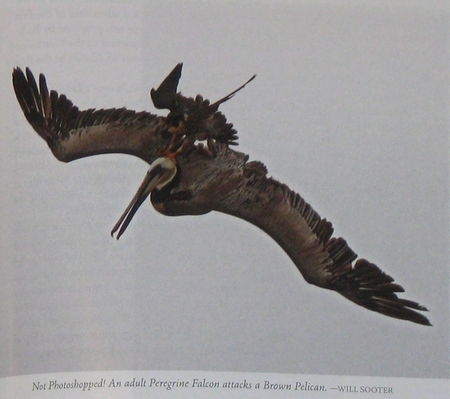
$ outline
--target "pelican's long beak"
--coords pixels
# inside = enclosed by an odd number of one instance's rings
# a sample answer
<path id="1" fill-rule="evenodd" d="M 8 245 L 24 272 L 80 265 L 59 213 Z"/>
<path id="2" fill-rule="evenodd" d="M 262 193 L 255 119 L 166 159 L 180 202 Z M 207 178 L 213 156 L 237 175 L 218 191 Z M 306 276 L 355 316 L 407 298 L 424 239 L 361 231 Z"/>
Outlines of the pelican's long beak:
<path id="1" fill-rule="evenodd" d="M 120 227 L 120 229 L 116 237 L 117 240 L 123 234 L 137 211 L 141 205 L 154 189 L 161 189 L 171 181 L 172 181 L 176 174 L 177 170 L 176 163 L 170 158 L 162 157 L 155 160 L 151 165 L 144 179 L 130 203 L 113 228 L 111 232 L 111 237 Z"/>

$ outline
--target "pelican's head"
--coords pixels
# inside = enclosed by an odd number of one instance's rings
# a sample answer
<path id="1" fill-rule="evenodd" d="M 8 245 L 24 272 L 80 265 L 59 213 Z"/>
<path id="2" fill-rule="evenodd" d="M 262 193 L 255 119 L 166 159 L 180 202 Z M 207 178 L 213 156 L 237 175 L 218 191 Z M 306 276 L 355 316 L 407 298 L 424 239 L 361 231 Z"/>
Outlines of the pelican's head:
<path id="1" fill-rule="evenodd" d="M 177 172 L 177 167 L 175 161 L 170 157 L 159 157 L 151 165 L 144 179 L 130 203 L 112 230 L 111 235 L 113 236 L 116 231 L 119 230 L 116 237 L 118 240 L 122 234 L 123 234 L 137 211 L 141 205 L 153 190 L 160 190 L 173 180 Z"/>

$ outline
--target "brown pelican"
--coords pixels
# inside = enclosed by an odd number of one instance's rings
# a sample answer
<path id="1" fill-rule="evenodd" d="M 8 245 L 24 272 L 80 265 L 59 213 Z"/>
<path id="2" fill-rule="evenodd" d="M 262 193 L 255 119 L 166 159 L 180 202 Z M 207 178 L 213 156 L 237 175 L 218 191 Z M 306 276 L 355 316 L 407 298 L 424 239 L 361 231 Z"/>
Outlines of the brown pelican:
<path id="1" fill-rule="evenodd" d="M 428 310 L 415 302 L 396 296 L 405 290 L 374 264 L 357 256 L 343 238 L 332 237 L 333 225 L 323 218 L 298 194 L 285 185 L 268 176 L 268 171 L 260 161 L 249 161 L 249 156 L 231 149 L 230 145 L 236 144 L 237 136 L 233 127 L 218 110 L 219 105 L 230 98 L 246 84 L 212 104 L 198 95 L 193 99 L 176 92 L 183 64 L 178 64 L 156 90 L 151 89 L 151 98 L 156 108 L 170 110 L 166 117 L 121 108 L 80 110 L 63 95 L 48 90 L 45 78 L 41 73 L 38 85 L 29 68 L 24 72 L 19 68 L 15 68 L 12 76 L 15 93 L 26 118 L 33 128 L 47 143 L 57 159 L 64 162 L 102 153 L 125 153 L 139 157 L 151 165 L 137 193 L 113 229 L 112 234 L 118 231 L 117 238 L 124 232 L 134 214 L 148 195 L 155 209 L 164 215 L 198 215 L 216 211 L 239 217 L 259 227 L 273 238 L 293 261 L 307 282 L 323 288 L 334 290 L 359 305 L 388 316 L 430 326 L 428 319 L 419 312 Z"/>

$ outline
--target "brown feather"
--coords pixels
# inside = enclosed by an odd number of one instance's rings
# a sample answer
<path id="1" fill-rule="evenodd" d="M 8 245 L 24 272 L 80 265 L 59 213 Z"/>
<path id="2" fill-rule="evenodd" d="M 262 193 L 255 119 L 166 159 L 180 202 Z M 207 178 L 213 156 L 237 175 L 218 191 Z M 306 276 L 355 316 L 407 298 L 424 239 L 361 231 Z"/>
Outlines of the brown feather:
<path id="1" fill-rule="evenodd" d="M 235 216 L 256 225 L 272 237 L 290 257 L 305 279 L 310 283 L 326 289 L 334 290 L 355 303 L 366 308 L 394 318 L 407 320 L 424 325 L 430 325 L 428 319 L 416 311 L 426 311 L 427 309 L 413 301 L 400 298 L 395 294 L 404 291 L 400 285 L 393 283 L 394 279 L 380 270 L 377 266 L 362 258 L 353 263 L 357 256 L 342 237 L 332 237 L 333 228 L 330 222 L 323 218 L 297 193 L 291 190 L 285 185 L 267 176 L 267 169 L 261 162 L 255 161 L 248 162 L 248 156 L 215 142 L 214 147 L 216 155 L 214 159 L 207 160 L 199 153 L 190 154 L 188 158 L 181 158 L 179 162 L 180 175 L 176 186 L 165 192 L 152 194 L 152 203 L 159 212 L 168 215 L 202 214 L 214 210 Z M 179 194 L 189 192 L 185 198 Z"/>
<path id="2" fill-rule="evenodd" d="M 49 92 L 44 75 L 40 75 L 39 82 L 39 90 L 33 75 L 30 70 L 26 67 L 26 76 L 20 68 L 15 68 L 13 72 L 13 85 L 17 98 L 27 120 L 38 134 L 47 142 L 55 156 L 60 160 L 66 162 L 88 156 L 105 153 L 125 153 L 137 156 L 150 163 L 161 154 L 161 150 L 170 142 L 170 136 L 163 118 L 144 111 L 138 112 L 124 108 L 100 109 L 89 109 L 81 111 L 64 95 L 60 95 L 54 90 Z"/>
<path id="3" fill-rule="evenodd" d="M 104 153 L 118 152 L 135 155 L 150 163 L 170 145 L 172 137 L 168 129 L 184 122 L 187 132 L 198 139 L 207 139 L 208 149 L 194 143 L 189 151 L 181 152 L 177 158 L 178 175 L 164 189 L 152 191 L 151 200 L 156 210 L 167 215 L 200 215 L 214 210 L 241 218 L 259 227 L 274 239 L 292 260 L 307 282 L 339 293 L 356 304 L 388 316 L 430 326 L 428 319 L 417 311 L 428 310 L 416 302 L 398 297 L 396 293 L 405 291 L 393 278 L 365 259 L 359 259 L 353 264 L 357 256 L 342 237 L 332 237 L 333 231 L 332 223 L 323 218 L 298 194 L 285 185 L 267 176 L 267 168 L 259 161 L 248 162 L 248 155 L 230 149 L 228 145 L 234 143 L 237 138 L 236 132 L 221 113 L 217 112 L 216 105 L 231 98 L 238 89 L 212 105 L 200 96 L 193 99 L 176 94 L 176 103 L 164 95 L 174 95 L 181 73 L 180 63 L 156 91 L 158 105 L 170 105 L 171 111 L 166 119 L 146 112 L 135 112 L 124 108 L 79 110 L 66 96 L 48 90 L 44 75 L 39 76 L 39 89 L 28 67 L 25 74 L 17 67 L 13 72 L 13 84 L 17 98 L 27 120 L 41 137 L 47 142 L 53 153 L 59 160 L 67 162 L 78 158 Z"/>

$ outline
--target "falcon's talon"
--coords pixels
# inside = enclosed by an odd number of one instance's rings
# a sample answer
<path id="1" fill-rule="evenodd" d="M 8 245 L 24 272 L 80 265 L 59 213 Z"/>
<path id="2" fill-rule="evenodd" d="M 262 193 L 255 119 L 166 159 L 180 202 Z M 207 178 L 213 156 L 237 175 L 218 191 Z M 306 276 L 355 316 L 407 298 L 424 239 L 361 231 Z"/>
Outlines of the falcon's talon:
<path id="1" fill-rule="evenodd" d="M 211 153 L 213 158 L 215 158 L 217 154 L 217 149 L 214 141 L 212 138 L 208 137 L 206 140 L 207 147 L 210 152 Z"/>
<path id="2" fill-rule="evenodd" d="M 215 158 L 215 155 L 208 146 L 203 143 L 199 142 L 196 146 L 197 151 L 202 154 L 212 159 Z"/>

